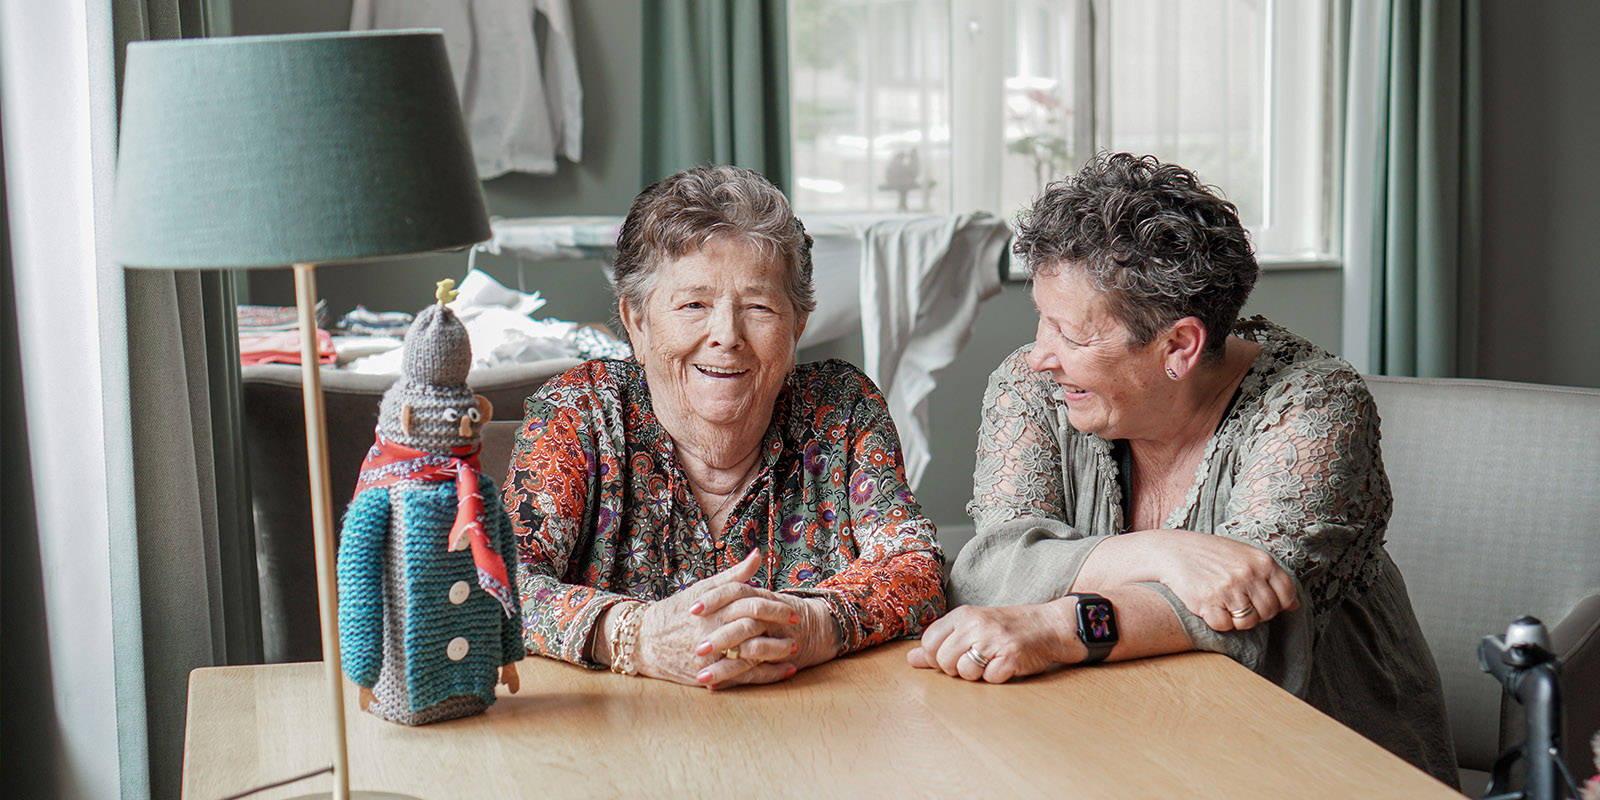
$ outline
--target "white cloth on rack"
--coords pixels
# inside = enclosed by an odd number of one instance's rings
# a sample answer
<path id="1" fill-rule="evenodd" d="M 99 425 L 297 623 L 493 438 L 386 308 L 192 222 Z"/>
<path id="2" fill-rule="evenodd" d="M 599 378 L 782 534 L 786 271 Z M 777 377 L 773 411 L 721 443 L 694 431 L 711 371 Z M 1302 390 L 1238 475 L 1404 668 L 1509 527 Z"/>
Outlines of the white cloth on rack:
<path id="1" fill-rule="evenodd" d="M 860 298 L 865 370 L 884 393 L 901 439 L 909 486 L 915 489 L 931 457 L 926 400 L 937 384 L 937 374 L 951 363 L 969 338 L 982 301 L 1001 291 L 1000 262 L 1011 233 L 1004 221 L 982 212 L 948 216 L 909 216 L 884 218 L 870 224 L 863 235 Z"/>
<path id="2" fill-rule="evenodd" d="M 350 26 L 352 30 L 431 28 L 442 29 L 480 179 L 487 179 L 513 171 L 541 174 L 555 173 L 558 154 L 576 163 L 581 157 L 581 86 L 577 70 L 569 0 L 353 0 Z M 534 22 L 539 13 L 546 18 L 545 50 L 541 55 Z"/>

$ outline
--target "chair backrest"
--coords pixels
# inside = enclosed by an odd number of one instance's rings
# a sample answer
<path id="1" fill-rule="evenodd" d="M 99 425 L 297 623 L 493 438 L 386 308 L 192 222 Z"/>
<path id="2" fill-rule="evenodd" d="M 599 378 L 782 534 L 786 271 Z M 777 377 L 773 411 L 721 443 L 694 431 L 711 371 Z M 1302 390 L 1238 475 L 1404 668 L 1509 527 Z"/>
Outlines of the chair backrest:
<path id="1" fill-rule="evenodd" d="M 509 461 L 516 433 L 523 427 L 521 421 L 514 421 L 495 419 L 486 424 L 481 431 L 482 443 L 480 454 L 480 465 L 484 473 L 492 477 L 497 486 L 502 486 L 508 473 Z"/>
<path id="2" fill-rule="evenodd" d="M 1502 747 L 1522 741 L 1521 722 L 1510 723 L 1503 718 L 1501 686 L 1478 668 L 1477 646 L 1485 634 L 1503 634 L 1509 622 L 1526 613 L 1555 628 L 1586 596 L 1600 591 L 1600 391 L 1484 380 L 1366 377 L 1381 417 L 1382 454 L 1395 497 L 1386 546 L 1404 575 L 1416 613 L 1439 667 L 1460 766 L 1485 771 Z M 1565 742 L 1569 764 L 1585 764 L 1596 711 L 1599 678 L 1569 673 L 1564 676 L 1570 730 L 1587 726 L 1588 735 Z"/>

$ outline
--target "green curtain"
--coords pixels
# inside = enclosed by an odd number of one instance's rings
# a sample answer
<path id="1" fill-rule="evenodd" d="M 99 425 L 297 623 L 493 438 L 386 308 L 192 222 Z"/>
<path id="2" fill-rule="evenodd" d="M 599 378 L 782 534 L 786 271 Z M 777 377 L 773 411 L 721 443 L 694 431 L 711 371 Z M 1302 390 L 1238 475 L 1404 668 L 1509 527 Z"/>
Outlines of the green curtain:
<path id="1" fill-rule="evenodd" d="M 782 0 L 654 0 L 644 3 L 643 82 L 643 179 L 647 184 L 687 168 L 704 164 L 731 164 L 759 171 L 786 193 L 790 190 L 791 170 L 789 130 L 786 3 Z"/>
<path id="2" fill-rule="evenodd" d="M 233 273 L 136 270 L 123 273 L 126 311 L 127 400 L 131 438 L 133 516 L 113 526 L 113 601 L 122 616 L 117 645 L 119 680 L 142 680 L 145 730 L 119 731 L 124 758 L 148 757 L 149 793 L 158 798 L 180 794 L 188 673 L 197 667 L 261 662 L 262 646 L 255 553 L 245 477 Z M 134 40 L 215 36 L 229 30 L 226 0 L 114 0 L 112 8 L 119 96 L 126 45 Z"/>
<path id="3" fill-rule="evenodd" d="M 1347 84 L 1345 354 L 1364 371 L 1389 375 L 1470 376 L 1475 371 L 1478 288 L 1478 238 L 1480 182 L 1480 85 L 1479 8 L 1477 0 L 1357 0 L 1349 11 Z"/>

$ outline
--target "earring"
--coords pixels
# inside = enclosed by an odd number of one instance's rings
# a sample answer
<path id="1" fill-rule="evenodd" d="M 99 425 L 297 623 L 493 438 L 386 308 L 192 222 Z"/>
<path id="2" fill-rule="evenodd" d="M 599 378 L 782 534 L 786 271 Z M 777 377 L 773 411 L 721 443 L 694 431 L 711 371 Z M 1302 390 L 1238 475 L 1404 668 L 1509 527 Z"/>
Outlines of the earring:
<path id="1" fill-rule="evenodd" d="M 1173 380 L 1178 380 L 1179 377 L 1172 367 L 1166 368 L 1166 373 L 1169 378 Z"/>

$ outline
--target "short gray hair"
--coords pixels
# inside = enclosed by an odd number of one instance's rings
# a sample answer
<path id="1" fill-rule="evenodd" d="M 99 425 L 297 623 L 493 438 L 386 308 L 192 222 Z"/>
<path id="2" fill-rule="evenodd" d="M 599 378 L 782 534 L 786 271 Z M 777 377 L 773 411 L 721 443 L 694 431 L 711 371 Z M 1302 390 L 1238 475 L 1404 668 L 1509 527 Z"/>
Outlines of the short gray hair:
<path id="1" fill-rule="evenodd" d="M 1129 330 L 1136 346 L 1146 345 L 1181 317 L 1196 316 L 1207 328 L 1206 358 L 1220 358 L 1224 344 L 1260 273 L 1237 209 L 1187 169 L 1146 156 L 1101 153 L 1076 174 L 1050 184 L 1041 196 L 1018 219 L 1013 253 L 1037 274 L 1054 274 L 1064 266 L 1080 270 L 1110 299 L 1109 309 Z"/>
<path id="2" fill-rule="evenodd" d="M 792 305 L 800 317 L 809 314 L 816 306 L 813 282 L 812 241 L 781 191 L 760 174 L 745 168 L 724 165 L 695 167 L 650 185 L 636 198 L 621 228 L 613 269 L 615 297 L 642 314 L 662 264 L 701 249 L 712 238 L 740 242 L 752 247 L 764 258 L 778 258 L 786 267 L 786 290 Z M 626 336 L 619 317 L 617 328 Z"/>

